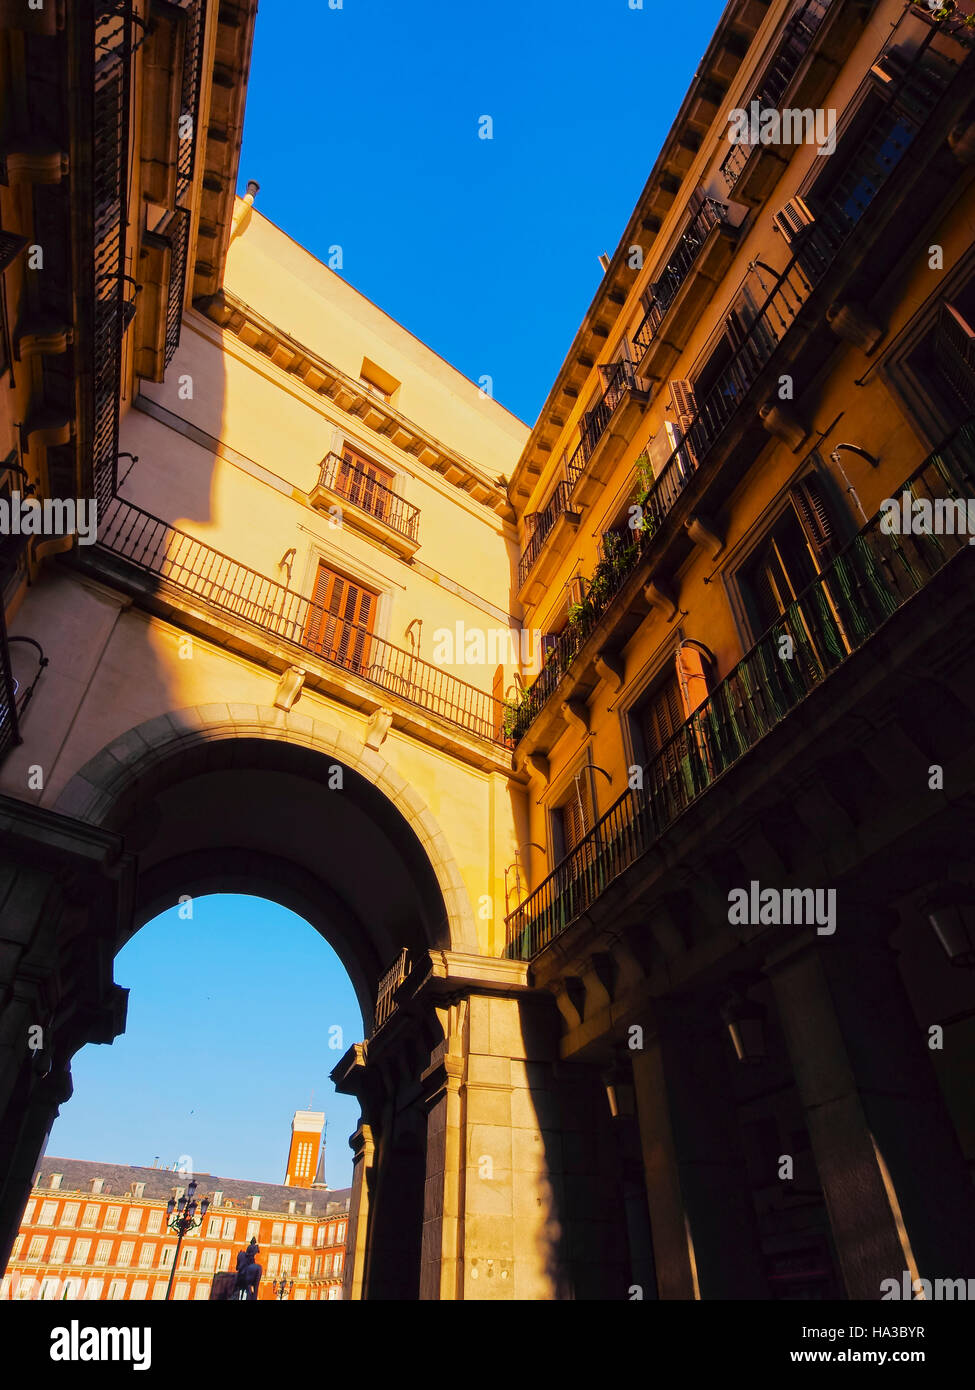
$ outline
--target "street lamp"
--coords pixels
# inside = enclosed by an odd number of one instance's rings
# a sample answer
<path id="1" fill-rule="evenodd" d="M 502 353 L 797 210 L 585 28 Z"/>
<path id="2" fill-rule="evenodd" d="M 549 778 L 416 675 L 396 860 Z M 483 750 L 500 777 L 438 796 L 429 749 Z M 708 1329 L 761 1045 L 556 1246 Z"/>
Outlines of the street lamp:
<path id="1" fill-rule="evenodd" d="M 279 1301 L 284 1298 L 286 1291 L 289 1296 L 294 1287 L 294 1280 L 287 1281 L 283 1276 L 278 1280 L 272 1281 L 272 1287 Z"/>
<path id="2" fill-rule="evenodd" d="M 189 1231 L 201 1226 L 210 1203 L 210 1197 L 204 1196 L 200 1204 L 200 1216 L 194 1220 L 197 1204 L 195 1197 L 197 1185 L 196 1180 L 191 1180 L 186 1189 L 186 1193 L 177 1200 L 175 1196 L 170 1198 L 166 1206 L 167 1228 L 177 1232 L 178 1238 L 165 1298 L 167 1302 L 170 1298 L 174 1279 L 178 1265 L 180 1249 L 184 1235 Z"/>

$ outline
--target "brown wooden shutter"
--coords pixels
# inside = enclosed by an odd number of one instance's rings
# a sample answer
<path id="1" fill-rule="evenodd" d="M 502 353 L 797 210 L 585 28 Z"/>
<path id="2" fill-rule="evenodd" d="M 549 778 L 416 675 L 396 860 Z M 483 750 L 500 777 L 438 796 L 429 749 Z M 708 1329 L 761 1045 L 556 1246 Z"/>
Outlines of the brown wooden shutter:
<path id="1" fill-rule="evenodd" d="M 791 490 L 791 498 L 804 532 L 818 560 L 825 561 L 832 553 L 835 534 L 821 482 L 815 475 L 810 475 L 795 484 Z"/>
<path id="2" fill-rule="evenodd" d="M 667 679 L 643 706 L 642 723 L 648 757 L 652 758 L 669 740 L 685 720 L 684 707 L 679 681 L 676 674 Z"/>
<path id="3" fill-rule="evenodd" d="M 574 781 L 571 795 L 561 808 L 564 851 L 567 855 L 582 841 L 591 829 L 593 820 L 590 791 L 588 781 L 588 770 L 583 770 Z"/>
<path id="4" fill-rule="evenodd" d="M 671 399 L 676 417 L 682 432 L 690 426 L 697 410 L 697 405 L 694 384 L 691 379 L 675 379 L 670 381 L 670 389 Z"/>
<path id="5" fill-rule="evenodd" d="M 317 651 L 328 660 L 335 661 L 352 669 L 361 671 L 369 664 L 370 640 L 378 597 L 375 593 L 331 570 L 324 562 L 320 562 L 312 597 L 312 604 L 305 636 L 305 644 Z"/>
<path id="6" fill-rule="evenodd" d="M 390 494 L 387 490 L 395 477 L 392 472 L 362 455 L 347 445 L 342 452 L 342 466 L 339 477 L 339 490 L 364 509 L 383 519 L 389 509 Z"/>

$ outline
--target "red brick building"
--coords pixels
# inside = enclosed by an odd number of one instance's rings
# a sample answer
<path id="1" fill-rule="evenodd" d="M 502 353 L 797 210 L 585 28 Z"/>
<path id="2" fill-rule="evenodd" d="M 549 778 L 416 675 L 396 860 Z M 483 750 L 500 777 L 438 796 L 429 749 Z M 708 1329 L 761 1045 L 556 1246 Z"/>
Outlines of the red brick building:
<path id="1" fill-rule="evenodd" d="M 169 1170 L 46 1157 L 32 1187 L 6 1271 L 0 1281 L 0 1299 L 57 1299 L 120 1300 L 165 1299 L 177 1242 L 176 1234 L 167 1229 L 166 1202 L 183 1193 L 191 1176 Z M 283 1277 L 289 1282 L 283 1298 L 296 1300 L 340 1299 L 350 1190 L 331 1191 L 321 1185 L 300 1187 L 247 1181 L 196 1173 L 197 1199 L 210 1195 L 212 1204 L 199 1227 L 184 1237 L 171 1297 L 176 1300 L 208 1300 L 214 1273 L 235 1268 L 236 1254 L 256 1236 L 264 1272 L 259 1289 L 260 1300 L 275 1299 L 272 1281 Z"/>

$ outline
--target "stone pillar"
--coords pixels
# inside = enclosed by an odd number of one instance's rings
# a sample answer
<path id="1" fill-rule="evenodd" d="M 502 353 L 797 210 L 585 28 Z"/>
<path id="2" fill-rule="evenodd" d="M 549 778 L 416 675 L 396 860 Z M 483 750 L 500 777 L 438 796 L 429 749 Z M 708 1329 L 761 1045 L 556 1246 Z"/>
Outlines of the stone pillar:
<path id="1" fill-rule="evenodd" d="M 893 956 L 883 939 L 891 924 L 864 909 L 854 909 L 848 917 L 847 936 L 787 949 L 768 966 L 825 1197 L 837 1253 L 848 1294 L 854 1299 L 880 1299 L 884 1279 L 902 1280 L 905 1269 L 915 1278 L 970 1278 L 975 1276 L 975 1193 L 926 1048 L 924 1031 L 914 1016 Z"/>
<path id="2" fill-rule="evenodd" d="M 373 1174 L 374 1143 L 370 1126 L 361 1123 L 349 1142 L 353 1152 L 353 1174 L 347 1230 L 345 1262 L 343 1272 L 343 1296 L 345 1300 L 360 1300 L 362 1295 L 370 1199 Z"/>
<path id="3" fill-rule="evenodd" d="M 764 1270 L 755 1210 L 740 1144 L 731 1070 L 736 1061 L 717 1014 L 668 1003 L 659 1005 L 645 1030 L 644 1049 L 634 1049 L 632 1058 L 659 1298 L 664 1299 L 768 1299 L 770 1294 Z"/>

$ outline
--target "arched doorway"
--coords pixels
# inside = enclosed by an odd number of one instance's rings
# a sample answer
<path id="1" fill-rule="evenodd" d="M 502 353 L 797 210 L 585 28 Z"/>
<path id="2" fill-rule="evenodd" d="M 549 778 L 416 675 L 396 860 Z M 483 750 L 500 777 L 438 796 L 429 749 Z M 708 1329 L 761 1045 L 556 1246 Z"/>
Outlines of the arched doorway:
<path id="1" fill-rule="evenodd" d="M 236 717 L 224 706 L 173 713 L 132 730 L 86 764 L 61 793 L 52 822 L 70 815 L 72 832 L 105 849 L 102 863 L 88 868 L 103 883 L 100 902 L 79 870 L 59 871 L 56 854 L 23 867 L 34 893 L 22 922 L 51 968 L 36 989 L 22 988 L 16 1016 L 6 1021 L 13 1038 L 39 1019 L 45 1039 L 39 1053 L 15 1055 L 5 1087 L 3 1235 L 8 1247 L 39 1154 L 59 1106 L 71 1094 L 70 1059 L 86 1041 L 108 1042 L 124 1028 L 125 1001 L 110 975 L 114 954 L 142 925 L 167 907 L 213 892 L 242 892 L 269 899 L 299 912 L 332 945 L 350 976 L 369 1032 L 381 975 L 404 950 L 413 961 L 433 950 L 477 951 L 471 911 L 445 839 L 428 810 L 384 760 L 310 719 L 257 708 Z M 377 1098 L 370 1120 L 375 1172 L 383 1171 L 382 1191 L 389 1196 L 367 1218 L 398 1257 L 382 1279 L 384 1297 L 417 1298 L 425 1168 L 425 1119 L 417 1083 L 436 1043 L 436 1029 L 427 1029 L 424 1043 L 404 1048 L 394 1077 Z"/>

